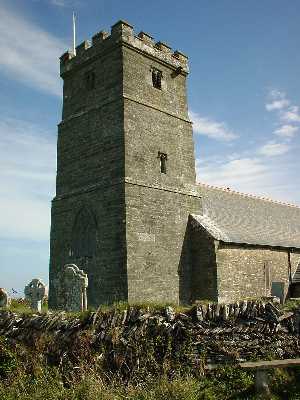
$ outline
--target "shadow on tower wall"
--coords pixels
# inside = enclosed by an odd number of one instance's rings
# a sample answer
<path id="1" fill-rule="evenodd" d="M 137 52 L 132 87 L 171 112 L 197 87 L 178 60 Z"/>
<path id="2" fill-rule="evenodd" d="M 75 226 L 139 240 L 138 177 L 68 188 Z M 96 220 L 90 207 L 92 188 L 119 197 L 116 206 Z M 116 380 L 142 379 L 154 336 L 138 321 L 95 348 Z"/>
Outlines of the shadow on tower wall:
<path id="1" fill-rule="evenodd" d="M 208 300 L 217 301 L 217 271 L 216 254 L 214 240 L 205 230 L 200 224 L 196 223 L 190 215 L 187 225 L 185 233 L 181 256 L 178 270 L 179 278 L 179 302 L 182 304 L 189 304 L 194 302 L 197 300 Z"/>
<path id="2" fill-rule="evenodd" d="M 192 265 L 191 242 L 191 233 L 192 235 L 190 223 L 188 221 L 186 228 L 183 243 L 180 259 L 178 267 L 179 285 L 179 304 L 190 304 L 192 299 Z"/>

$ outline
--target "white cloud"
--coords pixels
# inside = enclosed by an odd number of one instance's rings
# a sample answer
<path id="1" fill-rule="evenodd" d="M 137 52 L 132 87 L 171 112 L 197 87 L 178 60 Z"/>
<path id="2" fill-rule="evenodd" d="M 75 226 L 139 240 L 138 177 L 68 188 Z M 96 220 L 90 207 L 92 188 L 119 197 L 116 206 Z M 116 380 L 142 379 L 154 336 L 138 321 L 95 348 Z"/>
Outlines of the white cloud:
<path id="1" fill-rule="evenodd" d="M 285 99 L 281 99 L 279 100 L 275 100 L 270 103 L 267 103 L 266 106 L 267 111 L 280 110 L 287 107 L 290 103 L 289 100 Z"/>
<path id="2" fill-rule="evenodd" d="M 286 93 L 281 91 L 277 89 L 273 89 L 269 91 L 269 97 L 272 99 L 277 99 L 284 98 L 286 97 Z"/>
<path id="3" fill-rule="evenodd" d="M 201 159 L 197 164 L 197 176 L 200 182 L 239 191 L 245 193 L 260 195 L 272 195 L 272 187 L 274 183 L 272 173 L 266 164 L 258 157 L 245 157 L 232 160 L 225 160 L 221 163 L 216 164 L 213 162 L 201 163 Z"/>
<path id="4" fill-rule="evenodd" d="M 242 182 L 245 184 L 250 182 L 254 180 L 256 176 L 261 176 L 266 172 L 266 168 L 261 162 L 258 158 L 237 158 L 227 161 L 225 161 L 216 165 L 213 163 L 207 162 L 206 165 L 201 166 L 201 164 L 198 160 L 197 165 L 197 174 L 200 180 L 214 185 L 226 186 L 227 187 L 232 185 L 233 187 Z"/>
<path id="5" fill-rule="evenodd" d="M 17 239 L 27 239 L 37 241 L 49 239 L 50 221 L 50 202 L 55 190 L 55 155 L 56 151 L 55 136 L 49 136 L 38 127 L 27 122 L 3 118 L 0 122 L 0 207 L 2 211 L 0 221 L 0 234 L 2 238 Z"/>
<path id="6" fill-rule="evenodd" d="M 213 157 L 197 160 L 196 167 L 197 173 L 197 177 L 201 182 L 242 192 L 271 198 L 283 201 L 300 204 L 300 177 L 297 172 L 299 169 L 297 156 L 293 160 L 292 155 L 288 160 L 276 157 L 284 154 L 291 150 L 291 146 L 286 143 L 282 143 L 274 141 L 269 141 L 258 149 L 245 149 L 242 154 L 234 153 L 230 155 L 222 155 L 222 158 L 218 157 Z M 298 113 L 298 108 L 290 105 L 291 103 L 286 97 L 285 93 L 274 90 L 269 93 L 270 99 L 268 109 L 275 109 L 279 118 L 286 112 Z M 286 123 L 274 131 L 275 134 L 286 139 L 291 138 L 295 135 L 299 128 L 293 124 Z M 282 103 L 274 103 L 277 101 Z"/>
<path id="7" fill-rule="evenodd" d="M 270 102 L 265 105 L 267 111 L 272 111 L 276 110 L 279 111 L 289 106 L 291 101 L 287 99 L 285 93 L 274 89 L 269 92 L 268 98 L 269 97 L 270 98 Z"/>
<path id="8" fill-rule="evenodd" d="M 0 7 L 0 51 L 2 55 L 0 59 L 0 70 L 6 74 L 12 79 L 16 79 L 30 86 L 47 92 L 53 95 L 61 96 L 61 84 L 59 76 L 59 67 L 58 58 L 66 48 L 66 45 L 60 40 L 8 9 L 4 9 L 3 3 Z"/>
<path id="9" fill-rule="evenodd" d="M 58 7 L 75 7 L 82 6 L 83 2 L 82 2 L 79 0 L 49 0 L 50 4 L 51 4 Z"/>
<path id="10" fill-rule="evenodd" d="M 291 138 L 296 134 L 299 129 L 300 128 L 292 125 L 286 124 L 275 130 L 274 133 L 275 134 L 282 137 Z"/>
<path id="11" fill-rule="evenodd" d="M 284 163 L 279 163 L 271 158 L 267 158 L 254 156 L 255 157 L 242 157 L 230 160 L 224 158 L 223 161 L 207 160 L 197 160 L 197 175 L 198 181 L 220 187 L 228 188 L 242 192 L 271 198 L 283 201 L 300 204 L 300 191 L 298 188 L 300 185 L 300 179 L 298 174 L 292 172 L 298 170 L 297 166 Z"/>
<path id="12" fill-rule="evenodd" d="M 276 115 L 280 120 L 282 125 L 273 132 L 276 135 L 282 137 L 286 139 L 292 139 L 300 128 L 294 124 L 300 122 L 300 118 L 299 107 L 292 105 L 290 100 L 287 97 L 285 93 L 277 90 L 271 90 L 269 94 L 270 102 L 266 104 L 266 109 L 269 111 L 277 111 Z M 269 143 L 261 149 L 262 154 L 267 155 L 277 155 L 282 154 L 288 151 L 287 144 L 282 144 Z"/>
<path id="13" fill-rule="evenodd" d="M 50 0 L 51 4 L 56 5 L 54 6 L 65 7 L 66 5 L 66 4 L 65 0 L 51 0 L 51 2 Z"/>
<path id="14" fill-rule="evenodd" d="M 288 152 L 290 148 L 291 147 L 284 143 L 268 142 L 258 150 L 259 155 L 260 154 L 268 157 L 277 156 L 284 154 Z"/>
<path id="15" fill-rule="evenodd" d="M 191 121 L 193 122 L 193 129 L 195 133 L 206 136 L 213 139 L 224 141 L 230 141 L 236 139 L 238 136 L 229 129 L 227 128 L 226 124 L 222 122 L 218 122 L 204 117 L 200 117 L 200 115 L 194 112 L 190 111 L 189 113 Z"/>
<path id="16" fill-rule="evenodd" d="M 289 109 L 281 114 L 281 118 L 283 121 L 292 122 L 300 122 L 299 106 L 291 106 Z"/>

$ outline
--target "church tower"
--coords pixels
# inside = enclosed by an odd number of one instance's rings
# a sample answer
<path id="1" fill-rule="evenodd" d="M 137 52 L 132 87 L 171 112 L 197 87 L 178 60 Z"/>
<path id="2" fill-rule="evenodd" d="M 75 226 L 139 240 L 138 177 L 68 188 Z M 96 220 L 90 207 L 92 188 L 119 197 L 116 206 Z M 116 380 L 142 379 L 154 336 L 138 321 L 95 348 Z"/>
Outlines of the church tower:
<path id="1" fill-rule="evenodd" d="M 142 32 L 136 37 L 131 26 L 122 20 L 112 27 L 110 35 L 102 31 L 93 36 L 91 44 L 85 41 L 76 48 L 76 56 L 66 52 L 61 58 L 61 76 L 64 81 L 62 120 L 58 127 L 56 195 L 52 203 L 50 258 L 50 281 L 49 304 L 51 308 L 60 308 L 59 287 L 59 272 L 66 263 L 75 263 L 89 275 L 88 304 L 95 307 L 101 304 L 122 300 L 131 302 L 152 301 L 189 302 L 191 267 L 188 238 L 188 214 L 201 214 L 201 200 L 195 182 L 195 168 L 192 126 L 188 116 L 186 93 L 186 79 L 188 72 L 187 57 L 178 51 L 173 52 L 169 46 L 161 42 L 155 43 L 151 36 Z"/>

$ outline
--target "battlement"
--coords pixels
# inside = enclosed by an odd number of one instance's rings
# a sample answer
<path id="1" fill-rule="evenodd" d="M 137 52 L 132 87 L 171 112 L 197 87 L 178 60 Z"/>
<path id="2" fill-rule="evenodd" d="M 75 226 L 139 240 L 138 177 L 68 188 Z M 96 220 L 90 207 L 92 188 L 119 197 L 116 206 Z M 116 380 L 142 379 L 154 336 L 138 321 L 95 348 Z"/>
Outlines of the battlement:
<path id="1" fill-rule="evenodd" d="M 76 47 L 76 55 L 68 51 L 60 57 L 60 71 L 62 76 L 69 71 L 83 63 L 87 62 L 101 54 L 107 52 L 112 48 L 118 45 L 124 45 L 134 49 L 160 61 L 165 64 L 167 64 L 180 73 L 186 74 L 189 72 L 188 67 L 188 57 L 179 51 L 178 50 L 174 51 L 167 44 L 160 41 L 156 43 L 153 37 L 143 31 L 136 35 L 132 26 L 124 21 L 121 20 L 111 27 L 111 32 L 100 31 L 93 36 L 91 41 L 86 40 Z"/>

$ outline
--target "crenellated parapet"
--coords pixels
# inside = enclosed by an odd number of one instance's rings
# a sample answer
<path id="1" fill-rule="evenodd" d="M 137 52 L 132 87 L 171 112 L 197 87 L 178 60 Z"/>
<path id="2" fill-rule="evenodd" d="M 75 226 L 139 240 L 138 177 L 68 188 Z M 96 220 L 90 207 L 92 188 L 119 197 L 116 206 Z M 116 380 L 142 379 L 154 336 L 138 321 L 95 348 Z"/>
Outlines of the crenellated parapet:
<path id="1" fill-rule="evenodd" d="M 110 34 L 104 31 L 100 31 L 92 37 L 92 41 L 84 41 L 76 47 L 76 56 L 69 51 L 63 54 L 60 58 L 60 71 L 62 76 L 67 72 L 80 65 L 90 61 L 100 55 L 110 51 L 114 46 L 123 45 L 132 48 L 144 54 L 149 57 L 169 66 L 179 73 L 188 74 L 188 57 L 179 51 L 173 51 L 167 44 L 160 41 L 156 42 L 149 34 L 142 32 L 136 35 L 132 26 L 126 22 L 121 20 L 112 26 Z"/>

